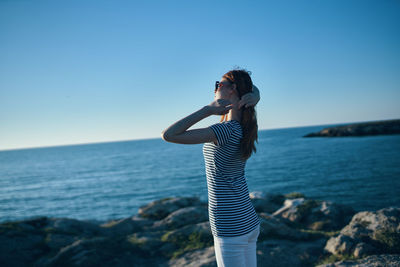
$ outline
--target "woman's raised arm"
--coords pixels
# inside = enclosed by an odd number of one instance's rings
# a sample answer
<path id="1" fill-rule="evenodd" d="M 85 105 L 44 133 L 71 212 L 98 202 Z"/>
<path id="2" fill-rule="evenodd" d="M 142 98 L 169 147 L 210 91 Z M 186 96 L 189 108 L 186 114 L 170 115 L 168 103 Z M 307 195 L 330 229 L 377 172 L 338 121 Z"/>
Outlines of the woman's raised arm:
<path id="1" fill-rule="evenodd" d="M 248 93 L 242 96 L 241 100 L 239 102 L 239 108 L 241 108 L 243 106 L 248 107 L 252 106 L 254 107 L 259 102 L 260 98 L 260 93 L 258 88 L 253 84 L 253 92 Z"/>
<path id="2" fill-rule="evenodd" d="M 222 115 L 228 113 L 232 106 L 228 100 L 220 99 L 214 101 L 210 104 L 204 107 L 184 118 L 176 122 L 164 130 L 161 134 L 162 139 L 168 142 L 183 144 L 196 144 L 209 142 L 213 142 L 217 141 L 216 136 L 210 127 L 197 129 L 186 130 L 196 123 L 205 118 L 211 115 Z"/>

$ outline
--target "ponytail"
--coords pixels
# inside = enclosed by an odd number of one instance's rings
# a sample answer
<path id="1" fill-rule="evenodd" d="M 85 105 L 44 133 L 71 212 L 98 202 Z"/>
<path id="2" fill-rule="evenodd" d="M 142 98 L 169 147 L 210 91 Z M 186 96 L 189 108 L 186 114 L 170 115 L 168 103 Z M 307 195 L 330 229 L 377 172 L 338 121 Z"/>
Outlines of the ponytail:
<path id="1" fill-rule="evenodd" d="M 243 131 L 243 137 L 240 144 L 240 148 L 243 161 L 246 161 L 251 156 L 253 152 L 256 153 L 256 149 L 255 142 L 259 143 L 258 142 L 258 127 L 255 108 L 253 107 L 249 107 L 247 108 L 243 107 L 242 117 L 241 124 Z"/>

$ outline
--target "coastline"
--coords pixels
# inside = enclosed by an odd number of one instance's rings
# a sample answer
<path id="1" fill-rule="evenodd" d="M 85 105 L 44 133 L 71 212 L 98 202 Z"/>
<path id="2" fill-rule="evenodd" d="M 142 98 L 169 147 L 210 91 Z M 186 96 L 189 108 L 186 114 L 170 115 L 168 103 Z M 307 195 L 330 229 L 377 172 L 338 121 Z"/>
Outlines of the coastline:
<path id="1" fill-rule="evenodd" d="M 216 266 L 212 237 L 208 217 L 207 204 L 196 197 L 170 197 L 151 202 L 141 207 L 136 215 L 118 220 L 103 222 L 91 220 L 79 220 L 67 218 L 53 218 L 43 216 L 24 220 L 4 222 L 0 224 L 0 261 L 7 266 L 97 266 L 101 265 L 134 266 Z M 261 222 L 261 230 L 257 245 L 258 266 L 337 266 L 328 264 L 341 261 L 354 261 L 354 264 L 362 261 L 375 262 L 383 264 L 400 263 L 400 207 L 390 207 L 371 212 L 367 211 L 356 212 L 349 206 L 309 198 L 298 192 L 272 195 L 261 192 L 253 192 L 249 194 Z"/>
<path id="2" fill-rule="evenodd" d="M 328 127 L 323 129 L 318 132 L 310 133 L 303 136 L 304 137 L 335 137 L 358 136 L 356 137 L 366 136 L 385 135 L 400 134 L 400 119 L 393 119 L 391 120 L 384 120 L 365 122 L 354 123 L 348 124 L 332 127 Z"/>

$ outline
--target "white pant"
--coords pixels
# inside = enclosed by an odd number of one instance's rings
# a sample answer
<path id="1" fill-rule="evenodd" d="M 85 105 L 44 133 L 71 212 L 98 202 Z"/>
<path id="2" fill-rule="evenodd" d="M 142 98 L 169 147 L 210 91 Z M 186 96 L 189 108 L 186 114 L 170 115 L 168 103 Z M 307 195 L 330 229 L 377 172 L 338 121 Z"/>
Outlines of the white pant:
<path id="1" fill-rule="evenodd" d="M 260 231 L 260 226 L 258 225 L 254 230 L 247 234 L 239 236 L 233 237 L 222 237 L 214 236 L 214 245 L 216 258 L 218 267 L 257 267 L 256 250 L 256 244 Z"/>

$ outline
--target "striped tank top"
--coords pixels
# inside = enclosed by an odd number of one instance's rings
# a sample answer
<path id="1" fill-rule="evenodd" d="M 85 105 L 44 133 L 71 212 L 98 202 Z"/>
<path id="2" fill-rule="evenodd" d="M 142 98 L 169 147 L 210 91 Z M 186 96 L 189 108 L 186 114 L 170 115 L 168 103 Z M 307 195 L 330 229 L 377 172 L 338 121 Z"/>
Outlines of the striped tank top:
<path id="1" fill-rule="evenodd" d="M 211 229 L 213 235 L 216 236 L 228 237 L 244 235 L 252 231 L 260 222 L 259 218 L 249 198 L 249 192 L 245 178 L 245 167 L 246 161 L 242 161 L 240 157 L 240 141 L 242 137 L 242 128 L 240 123 L 237 119 L 214 124 L 210 126 L 217 138 L 217 146 L 214 142 L 204 143 L 203 150 L 207 182 L 208 196 L 208 210 Z"/>

